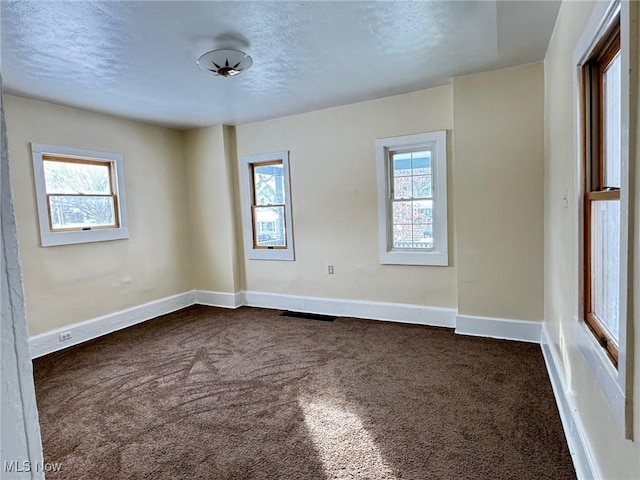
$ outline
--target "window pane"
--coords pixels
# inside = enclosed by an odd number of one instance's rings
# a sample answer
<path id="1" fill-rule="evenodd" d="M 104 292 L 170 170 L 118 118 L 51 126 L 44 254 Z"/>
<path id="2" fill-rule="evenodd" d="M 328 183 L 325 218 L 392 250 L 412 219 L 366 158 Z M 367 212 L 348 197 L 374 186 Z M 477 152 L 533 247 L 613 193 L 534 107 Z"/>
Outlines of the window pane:
<path id="1" fill-rule="evenodd" d="M 413 227 L 413 248 L 429 249 L 433 247 L 433 236 L 432 225 L 424 224 L 415 224 Z"/>
<path id="2" fill-rule="evenodd" d="M 413 198 L 430 198 L 432 195 L 432 184 L 430 175 L 425 175 L 421 176 L 416 176 L 412 177 L 413 183 Z"/>
<path id="3" fill-rule="evenodd" d="M 51 224 L 53 229 L 91 228 L 95 227 L 116 226 L 115 216 L 114 201 L 113 197 L 69 196 L 55 196 L 51 195 L 49 199 Z"/>
<path id="4" fill-rule="evenodd" d="M 256 205 L 276 205 L 285 203 L 284 184 L 284 176 L 283 163 L 264 165 L 254 164 L 254 192 Z"/>
<path id="5" fill-rule="evenodd" d="M 621 183 L 620 179 L 621 171 L 621 57 L 619 53 L 617 55 L 604 72 L 604 135 L 605 147 L 604 186 L 609 187 L 620 187 Z"/>
<path id="6" fill-rule="evenodd" d="M 412 163 L 413 175 L 431 175 L 431 151 L 422 151 L 420 152 L 412 152 Z"/>
<path id="7" fill-rule="evenodd" d="M 59 193 L 76 194 L 111 194 L 109 164 L 94 164 L 44 160 L 43 163 L 46 189 L 46 193 L 53 194 Z"/>
<path id="8" fill-rule="evenodd" d="M 394 178 L 394 190 L 393 199 L 410 199 L 412 196 L 412 177 L 408 176 L 398 177 Z"/>
<path id="9" fill-rule="evenodd" d="M 397 225 L 393 225 L 393 248 L 408 248 L 433 249 L 433 234 L 432 225 L 423 224 L 405 225 L 395 224 Z"/>
<path id="10" fill-rule="evenodd" d="M 429 249 L 433 248 L 433 228 L 432 224 L 433 220 L 432 212 L 433 200 L 420 200 L 418 201 L 402 201 L 393 203 L 393 248 L 414 248 Z"/>
<path id="11" fill-rule="evenodd" d="M 591 203 L 591 289 L 591 310 L 616 343 L 618 342 L 619 292 L 620 266 L 620 201 L 596 201 Z"/>
<path id="12" fill-rule="evenodd" d="M 393 225 L 393 248 L 413 248 L 413 225 Z"/>
<path id="13" fill-rule="evenodd" d="M 411 153 L 396 153 L 392 155 L 393 177 L 410 176 L 412 172 Z"/>
<path id="14" fill-rule="evenodd" d="M 433 204 L 433 200 L 418 200 L 413 202 L 413 223 L 420 224 L 432 224 L 433 218 L 432 219 Z"/>
<path id="15" fill-rule="evenodd" d="M 393 202 L 393 224 L 412 224 L 412 201 L 399 201 L 397 202 Z"/>
<path id="16" fill-rule="evenodd" d="M 256 246 L 271 247 L 282 247 L 286 246 L 285 214 L 284 207 L 256 207 L 254 211 L 254 227 L 256 242 Z"/>

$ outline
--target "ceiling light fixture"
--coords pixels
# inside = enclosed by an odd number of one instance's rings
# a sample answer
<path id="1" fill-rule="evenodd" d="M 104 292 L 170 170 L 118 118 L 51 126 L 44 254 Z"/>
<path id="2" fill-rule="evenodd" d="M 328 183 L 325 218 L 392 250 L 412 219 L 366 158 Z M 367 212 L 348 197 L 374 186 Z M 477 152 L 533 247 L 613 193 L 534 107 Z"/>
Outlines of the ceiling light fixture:
<path id="1" fill-rule="evenodd" d="M 227 77 L 234 76 L 242 72 L 247 70 L 251 67 L 253 62 L 251 57 L 242 51 L 230 49 L 220 49 L 211 51 L 204 54 L 198 59 L 197 64 L 201 70 L 212 73 L 217 76 Z"/>

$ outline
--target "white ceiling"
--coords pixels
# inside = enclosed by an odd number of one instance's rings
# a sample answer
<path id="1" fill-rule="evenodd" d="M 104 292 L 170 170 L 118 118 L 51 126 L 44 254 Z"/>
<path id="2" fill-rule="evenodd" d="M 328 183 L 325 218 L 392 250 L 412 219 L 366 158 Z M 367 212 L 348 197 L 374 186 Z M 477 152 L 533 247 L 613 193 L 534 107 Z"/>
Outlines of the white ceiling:
<path id="1" fill-rule="evenodd" d="M 351 2 L 259 2 L 187 1 L 183 2 L 111 1 L 85 2 L 37 1 L 2 1 L 2 73 L 6 92 L 179 128 L 220 124 L 239 124 L 413 91 L 450 82 L 453 76 L 541 60 L 544 56 L 555 22 L 560 2 L 551 1 Z M 196 61 L 203 53 L 216 48 L 237 48 L 253 56 L 253 68 L 238 76 L 229 78 L 214 77 L 198 69 Z"/>

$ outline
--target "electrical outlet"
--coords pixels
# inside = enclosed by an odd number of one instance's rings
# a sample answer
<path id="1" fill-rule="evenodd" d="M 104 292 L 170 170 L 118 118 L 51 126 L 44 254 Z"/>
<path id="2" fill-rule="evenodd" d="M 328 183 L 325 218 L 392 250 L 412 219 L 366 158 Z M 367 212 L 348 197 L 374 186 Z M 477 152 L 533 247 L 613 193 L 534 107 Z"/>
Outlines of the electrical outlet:
<path id="1" fill-rule="evenodd" d="M 72 333 L 70 332 L 64 332 L 59 334 L 59 341 L 61 342 L 70 340 L 72 337 Z"/>
<path id="2" fill-rule="evenodd" d="M 334 274 L 334 266 L 332 265 L 328 265 L 328 274 Z"/>

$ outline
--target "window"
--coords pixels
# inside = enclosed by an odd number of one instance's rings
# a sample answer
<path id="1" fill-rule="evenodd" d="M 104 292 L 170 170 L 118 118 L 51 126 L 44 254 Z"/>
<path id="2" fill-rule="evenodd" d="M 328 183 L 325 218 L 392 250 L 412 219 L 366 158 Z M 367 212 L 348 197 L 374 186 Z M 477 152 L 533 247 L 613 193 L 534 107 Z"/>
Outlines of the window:
<path id="1" fill-rule="evenodd" d="M 281 260 L 294 260 L 293 237 L 289 181 L 288 152 L 276 152 L 276 153 L 247 156 L 242 158 L 242 191 L 245 246 L 248 259 Z"/>
<path id="2" fill-rule="evenodd" d="M 620 204 L 621 170 L 621 65 L 619 23 L 615 23 L 611 32 L 600 43 L 582 67 L 583 99 L 583 134 L 585 141 L 583 156 L 584 184 L 584 300 L 584 320 L 616 366 L 618 362 L 619 328 L 620 270 Z"/>
<path id="3" fill-rule="evenodd" d="M 377 159 L 378 186 L 379 240 L 379 259 L 382 264 L 432 265 L 444 266 L 448 265 L 447 198 L 447 176 L 446 131 L 380 139 L 376 141 Z"/>
<path id="4" fill-rule="evenodd" d="M 628 438 L 632 433 L 632 403 L 628 401 L 627 394 L 631 389 L 632 373 L 626 366 L 634 363 L 632 346 L 627 344 L 628 318 L 628 287 L 631 273 L 627 265 L 637 246 L 630 223 L 630 193 L 633 180 L 630 175 L 630 72 L 638 68 L 637 55 L 630 55 L 631 40 L 637 32 L 637 24 L 631 21 L 632 5 L 616 0 L 609 3 L 598 1 L 574 54 L 576 69 L 574 88 L 578 92 L 576 106 L 578 122 L 578 172 L 579 210 L 576 221 L 580 251 L 577 260 L 576 316 L 575 333 L 578 346 L 604 396 L 616 422 Z"/>
<path id="5" fill-rule="evenodd" d="M 33 143 L 32 150 L 36 194 L 40 226 L 41 242 L 43 247 L 129 238 L 126 213 L 122 163 L 122 156 L 117 154 L 82 150 Z"/>

